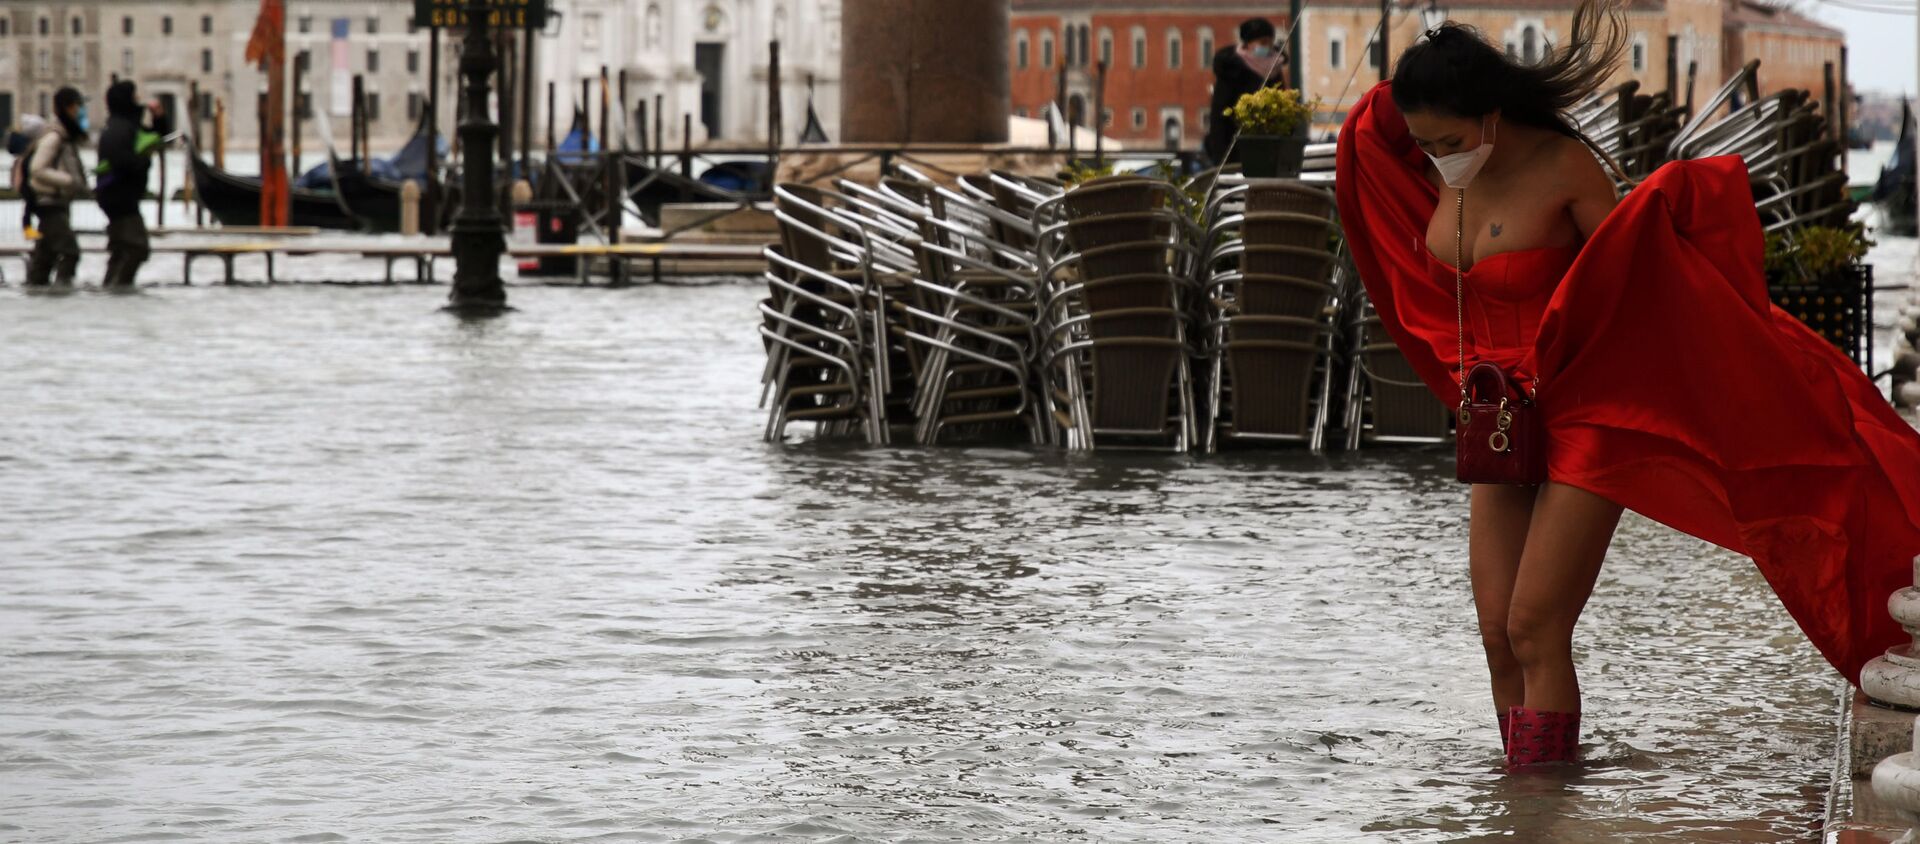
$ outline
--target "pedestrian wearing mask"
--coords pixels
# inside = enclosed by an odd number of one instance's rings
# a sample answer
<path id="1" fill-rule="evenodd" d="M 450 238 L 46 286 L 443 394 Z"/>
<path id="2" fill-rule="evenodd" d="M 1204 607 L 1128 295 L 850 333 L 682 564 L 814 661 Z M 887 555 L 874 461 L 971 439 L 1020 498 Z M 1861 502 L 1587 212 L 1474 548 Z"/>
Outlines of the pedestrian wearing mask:
<path id="1" fill-rule="evenodd" d="M 71 222 L 71 201 L 87 194 L 88 188 L 78 149 L 87 140 L 88 124 L 84 95 L 72 87 L 62 87 L 54 97 L 55 122 L 33 146 L 29 157 L 28 180 L 36 197 L 41 236 L 35 243 L 29 266 L 28 286 L 43 286 L 54 280 L 63 285 L 72 285 L 81 253 Z"/>
<path id="2" fill-rule="evenodd" d="M 1211 96 L 1209 130 L 1204 142 L 1204 152 L 1215 165 L 1224 164 L 1237 129 L 1233 119 L 1223 113 L 1236 105 L 1242 96 L 1270 86 L 1285 87 L 1287 83 L 1284 64 L 1285 56 L 1275 45 L 1276 28 L 1264 17 L 1243 21 L 1239 27 L 1240 44 L 1221 48 L 1213 57 L 1213 68 L 1216 79 Z"/>

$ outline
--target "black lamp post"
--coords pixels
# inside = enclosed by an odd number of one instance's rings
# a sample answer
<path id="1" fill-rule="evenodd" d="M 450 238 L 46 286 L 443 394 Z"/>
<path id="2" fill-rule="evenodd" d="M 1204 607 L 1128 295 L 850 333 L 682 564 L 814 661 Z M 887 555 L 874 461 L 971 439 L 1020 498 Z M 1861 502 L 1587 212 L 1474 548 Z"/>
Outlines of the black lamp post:
<path id="1" fill-rule="evenodd" d="M 491 76 L 499 67 L 494 51 L 490 3 L 485 0 L 465 0 L 466 28 L 459 72 L 465 77 L 467 106 L 459 129 L 463 156 L 463 184 L 461 208 L 452 225 L 451 247 L 457 264 L 448 309 L 465 316 L 492 316 L 508 310 L 504 286 L 499 271 L 499 259 L 504 249 L 503 224 L 494 194 L 494 159 L 499 129 L 488 109 Z"/>

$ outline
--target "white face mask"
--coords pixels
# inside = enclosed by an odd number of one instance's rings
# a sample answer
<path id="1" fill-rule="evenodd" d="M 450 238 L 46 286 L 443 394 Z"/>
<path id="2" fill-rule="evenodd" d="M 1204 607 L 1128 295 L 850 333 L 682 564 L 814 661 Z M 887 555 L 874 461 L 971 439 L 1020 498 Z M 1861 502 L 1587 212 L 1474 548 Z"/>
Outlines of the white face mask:
<path id="1" fill-rule="evenodd" d="M 1445 156 L 1428 155 L 1440 173 L 1446 185 L 1455 189 L 1465 189 L 1483 167 L 1493 151 L 1493 129 L 1498 127 L 1496 117 L 1490 126 L 1483 129 L 1483 141 L 1473 149 Z"/>

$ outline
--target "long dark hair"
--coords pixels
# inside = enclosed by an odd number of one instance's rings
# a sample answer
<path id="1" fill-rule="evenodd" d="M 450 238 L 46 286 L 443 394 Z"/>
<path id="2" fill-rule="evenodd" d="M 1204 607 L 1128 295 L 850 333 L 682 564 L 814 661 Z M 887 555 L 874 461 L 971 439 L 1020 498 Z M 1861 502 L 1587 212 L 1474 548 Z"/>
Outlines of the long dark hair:
<path id="1" fill-rule="evenodd" d="M 1570 35 L 1564 44 L 1551 45 L 1547 59 L 1537 64 L 1523 64 L 1508 57 L 1469 26 L 1448 21 L 1405 50 L 1396 63 L 1392 80 L 1392 98 L 1401 112 L 1432 111 L 1472 119 L 1500 109 L 1503 120 L 1552 131 L 1581 141 L 1625 180 L 1619 165 L 1567 119 L 1564 112 L 1600 89 L 1618 68 L 1629 42 L 1622 9 L 1623 0 L 1582 0 L 1574 14 Z"/>

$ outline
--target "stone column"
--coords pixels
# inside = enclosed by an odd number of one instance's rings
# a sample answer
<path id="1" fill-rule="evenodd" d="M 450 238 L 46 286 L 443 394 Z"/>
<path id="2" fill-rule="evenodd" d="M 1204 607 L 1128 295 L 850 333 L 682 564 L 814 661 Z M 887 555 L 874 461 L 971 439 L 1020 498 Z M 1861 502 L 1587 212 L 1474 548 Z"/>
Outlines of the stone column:
<path id="1" fill-rule="evenodd" d="M 1920 556 L 1913 561 L 1917 585 L 1899 590 L 1888 598 L 1888 612 L 1915 639 L 1869 662 L 1861 669 L 1859 691 L 1855 692 L 1848 723 L 1849 765 L 1854 778 L 1863 778 L 1871 771 L 1878 792 L 1881 780 L 1920 783 L 1920 772 L 1896 774 L 1891 767 L 1911 764 L 1913 754 L 1901 752 L 1914 744 L 1914 712 L 1920 711 Z M 1920 800 L 1907 808 L 1920 811 Z"/>
<path id="2" fill-rule="evenodd" d="M 1888 600 L 1888 610 L 1896 622 L 1915 638 L 1915 642 L 1896 647 L 1862 667 L 1860 677 L 1861 689 L 1867 696 L 1880 703 L 1920 711 L 1920 586 L 1910 586 L 1894 593 Z M 1920 583 L 1920 559 L 1916 559 L 1916 583 Z"/>
<path id="3" fill-rule="evenodd" d="M 1849 741 L 1854 775 L 1859 778 L 1861 766 L 1881 756 L 1886 756 L 1872 770 L 1872 794 L 1887 808 L 1891 808 L 1915 831 L 1920 831 L 1920 734 L 1910 710 L 1920 710 L 1920 555 L 1914 559 L 1914 587 L 1907 587 L 1887 598 L 1887 609 L 1915 641 L 1896 647 L 1860 669 L 1860 691 L 1876 702 L 1909 710 L 1907 714 L 1867 707 L 1856 695 Z M 1894 752 L 1909 745 L 1913 752 Z"/>
<path id="4" fill-rule="evenodd" d="M 1904 308 L 1896 322 L 1895 335 L 1892 347 L 1892 382 L 1891 387 L 1894 405 L 1905 410 L 1920 409 L 1920 289 L 1916 289 L 1909 304 Z"/>
<path id="5" fill-rule="evenodd" d="M 841 138 L 847 143 L 1006 143 L 1010 113 L 1009 6 L 1006 0 L 844 0 L 842 5 Z"/>

